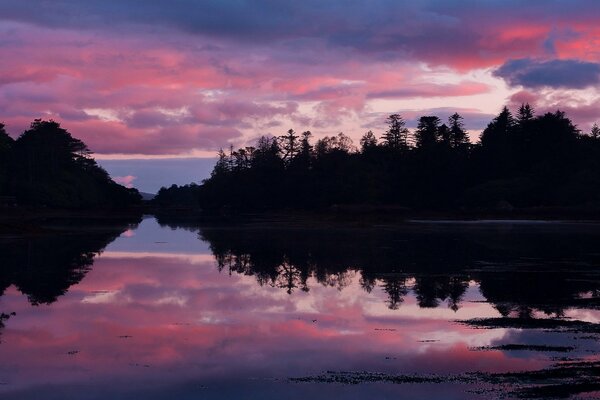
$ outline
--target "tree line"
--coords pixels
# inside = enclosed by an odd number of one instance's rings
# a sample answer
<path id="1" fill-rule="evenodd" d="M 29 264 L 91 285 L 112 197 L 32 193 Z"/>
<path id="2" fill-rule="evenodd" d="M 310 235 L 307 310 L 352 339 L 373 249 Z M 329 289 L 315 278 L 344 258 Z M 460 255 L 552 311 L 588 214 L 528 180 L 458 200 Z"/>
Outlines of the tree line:
<path id="1" fill-rule="evenodd" d="M 24 131 L 15 141 L 6 133 L 4 124 L 0 124 L 0 196 L 15 198 L 15 202 L 20 205 L 56 207 L 63 208 L 104 208 L 127 207 L 141 202 L 141 197 L 137 189 L 128 189 L 114 182 L 105 170 L 99 166 L 91 156 L 91 152 L 84 142 L 75 138 L 57 122 L 37 119 L 31 123 L 29 130 Z"/>
<path id="2" fill-rule="evenodd" d="M 416 209 L 443 210 L 464 208 L 499 209 L 542 207 L 599 207 L 600 203 L 600 130 L 596 124 L 590 133 L 583 134 L 562 111 L 537 115 L 529 104 L 522 104 L 515 115 L 506 107 L 487 125 L 477 143 L 471 143 L 461 116 L 457 112 L 444 121 L 436 116 L 420 116 L 416 129 L 410 132 L 401 114 L 392 114 L 387 119 L 387 130 L 378 136 L 370 130 L 362 136 L 357 146 L 344 133 L 319 139 L 313 144 L 311 131 L 299 133 L 291 129 L 280 137 L 262 136 L 255 145 L 227 151 L 221 150 L 211 176 L 199 185 L 194 184 L 161 188 L 154 202 L 160 206 L 193 206 L 208 210 L 227 210 L 248 211 L 294 208 L 322 208 L 337 205 L 391 205 Z"/>

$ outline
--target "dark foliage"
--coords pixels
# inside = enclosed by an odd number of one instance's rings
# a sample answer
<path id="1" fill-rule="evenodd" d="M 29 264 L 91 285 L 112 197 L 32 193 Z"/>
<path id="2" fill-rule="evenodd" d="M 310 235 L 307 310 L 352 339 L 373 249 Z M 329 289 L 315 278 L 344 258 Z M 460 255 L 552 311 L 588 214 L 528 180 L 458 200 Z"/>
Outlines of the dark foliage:
<path id="1" fill-rule="evenodd" d="M 13 141 L 4 131 L 4 126 L 0 124 L 0 195 L 16 196 L 18 204 L 25 205 L 70 208 L 111 207 L 126 207 L 141 202 L 141 197 L 136 189 L 128 189 L 114 182 L 103 168 L 99 166 L 91 156 L 91 152 L 83 142 L 73 137 L 55 121 L 45 121 L 37 119 L 31 125 L 17 140 Z"/>
<path id="2" fill-rule="evenodd" d="M 410 135 L 401 116 L 394 113 L 387 118 L 388 128 L 379 141 L 371 130 L 360 139 L 360 149 L 356 149 L 349 138 L 343 134 L 318 140 L 314 146 L 310 143 L 310 131 L 298 136 L 292 129 L 281 137 L 262 137 L 256 146 L 219 153 L 219 159 L 210 178 L 198 187 L 194 185 L 162 189 L 155 202 L 162 206 L 177 204 L 194 205 L 205 210 L 255 211 L 290 208 L 323 208 L 341 204 L 366 205 L 389 205 L 428 210 L 483 209 L 487 210 L 538 207 L 581 207 L 598 208 L 600 204 L 600 135 L 597 127 L 588 135 L 582 134 L 562 111 L 536 116 L 529 105 L 523 104 L 515 118 L 505 106 L 482 133 L 479 144 L 470 144 L 460 115 L 455 113 L 444 123 L 436 116 L 421 116 L 416 130 Z"/>
<path id="3" fill-rule="evenodd" d="M 0 268 L 0 297 L 9 286 L 13 285 L 28 298 L 29 302 L 34 305 L 53 303 L 59 297 L 66 293 L 69 287 L 80 282 L 91 268 L 97 255 L 101 253 L 105 247 L 127 229 L 135 228 L 142 219 L 138 215 L 106 218 L 99 221 L 92 218 L 67 221 L 54 221 L 61 229 L 47 228 L 46 234 L 0 242 L 0 254 L 2 254 L 2 268 Z M 53 225 L 51 219 L 47 224 Z"/>
<path id="4" fill-rule="evenodd" d="M 290 294 L 309 290 L 318 284 L 343 290 L 359 274 L 361 287 L 366 291 L 384 290 L 387 306 L 392 309 L 400 308 L 408 294 L 413 293 L 420 308 L 450 307 L 453 311 L 459 309 L 470 282 L 477 282 L 484 297 L 504 317 L 530 319 L 542 314 L 556 318 L 563 317 L 568 307 L 597 308 L 600 303 L 600 285 L 595 276 L 600 257 L 596 249 L 600 231 L 598 227 L 560 226 L 555 231 L 535 225 L 513 226 L 507 231 L 484 225 L 428 226 L 406 224 L 392 229 L 317 229 L 305 228 L 285 229 L 258 227 L 253 222 L 240 229 L 238 225 L 203 226 L 169 216 L 158 218 L 160 225 L 198 231 L 200 240 L 207 241 L 221 271 L 254 277 L 259 284 L 280 288 Z"/>

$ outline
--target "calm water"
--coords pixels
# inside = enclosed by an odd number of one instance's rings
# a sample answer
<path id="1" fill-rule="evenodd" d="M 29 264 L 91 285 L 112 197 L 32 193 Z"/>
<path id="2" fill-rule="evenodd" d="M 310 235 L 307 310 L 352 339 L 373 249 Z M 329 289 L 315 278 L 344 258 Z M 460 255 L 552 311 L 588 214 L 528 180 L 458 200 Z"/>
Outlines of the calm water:
<path id="1" fill-rule="evenodd" d="M 459 224 L 415 222 L 399 228 L 353 229 L 282 229 L 270 227 L 201 227 L 146 218 L 138 226 L 117 226 L 72 234 L 0 241 L 0 260 L 0 396 L 4 399 L 138 399 L 206 399 L 405 398 L 442 399 L 541 396 L 537 389 L 566 387 L 566 394 L 592 398 L 600 393 L 593 378 L 598 374 L 600 299 L 600 225 L 559 223 L 499 223 Z M 530 374 L 505 374 L 537 370 Z"/>

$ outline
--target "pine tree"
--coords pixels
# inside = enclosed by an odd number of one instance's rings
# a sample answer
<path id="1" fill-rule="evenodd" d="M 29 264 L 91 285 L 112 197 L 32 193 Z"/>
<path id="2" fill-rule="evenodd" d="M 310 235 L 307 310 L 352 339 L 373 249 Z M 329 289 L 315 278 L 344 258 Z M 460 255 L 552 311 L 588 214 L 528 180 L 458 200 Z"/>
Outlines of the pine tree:
<path id="1" fill-rule="evenodd" d="M 360 143 L 362 151 L 364 152 L 364 151 L 372 148 L 377 146 L 377 139 L 373 132 L 370 130 L 364 134 L 361 138 L 359 143 Z"/>
<path id="2" fill-rule="evenodd" d="M 211 178 L 218 178 L 223 176 L 227 174 L 230 170 L 230 165 L 228 157 L 222 148 L 218 151 L 218 159 L 211 173 Z"/>
<path id="3" fill-rule="evenodd" d="M 597 123 L 594 123 L 590 133 L 590 136 L 595 139 L 599 139 L 600 137 L 600 128 Z"/>
<path id="4" fill-rule="evenodd" d="M 285 162 L 288 163 L 297 155 L 300 150 L 299 136 L 295 132 L 293 129 L 289 129 L 287 133 L 279 137 L 280 145 L 280 149 L 282 153 L 282 157 Z"/>
<path id="5" fill-rule="evenodd" d="M 457 148 L 461 147 L 469 143 L 469 139 L 466 131 L 464 128 L 463 117 L 457 113 L 452 114 L 448 120 L 449 124 L 450 136 L 450 143 L 452 147 Z"/>
<path id="6" fill-rule="evenodd" d="M 534 117 L 534 109 L 527 103 L 523 103 L 519 108 L 517 118 L 518 123 L 521 125 L 525 124 L 528 121 L 532 120 Z"/>
<path id="7" fill-rule="evenodd" d="M 400 114 L 391 114 L 386 120 L 388 125 L 388 129 L 382 137 L 383 145 L 390 148 L 398 150 L 406 150 L 408 147 L 408 130 L 405 125 L 406 125 L 404 120 Z"/>
<path id="8" fill-rule="evenodd" d="M 9 168 L 11 156 L 12 148 L 15 141 L 6 133 L 4 124 L 0 122 L 0 195 L 5 194 L 9 192 Z"/>
<path id="9" fill-rule="evenodd" d="M 434 145 L 438 142 L 439 138 L 440 119 L 436 116 L 424 116 L 419 119 L 419 122 L 417 128 L 415 132 L 416 148 L 426 148 L 430 147 Z"/>
<path id="10" fill-rule="evenodd" d="M 513 131 L 515 127 L 515 120 L 508 108 L 505 105 L 498 116 L 493 119 L 482 133 L 481 138 L 481 144 L 485 147 L 495 147 L 504 145 L 508 137 Z"/>
<path id="11" fill-rule="evenodd" d="M 438 131 L 438 135 L 439 139 L 444 145 L 449 147 L 452 146 L 451 135 L 451 131 L 449 127 L 445 124 L 443 124 L 439 127 Z"/>

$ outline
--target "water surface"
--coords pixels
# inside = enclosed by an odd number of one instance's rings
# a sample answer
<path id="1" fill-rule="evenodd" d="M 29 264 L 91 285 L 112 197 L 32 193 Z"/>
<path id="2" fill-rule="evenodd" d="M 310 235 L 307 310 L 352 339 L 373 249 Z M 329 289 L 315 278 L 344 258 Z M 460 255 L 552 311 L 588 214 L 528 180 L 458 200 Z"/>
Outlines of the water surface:
<path id="1" fill-rule="evenodd" d="M 199 226 L 146 218 L 137 226 L 116 226 L 112 229 L 0 241 L 3 263 L 0 279 L 0 395 L 6 399 L 66 398 L 89 399 L 308 398 L 473 398 L 537 396 L 535 390 L 566 387 L 566 395 L 593 397 L 598 390 L 585 374 L 597 374 L 600 273 L 599 225 L 580 223 L 523 224 L 516 221 L 473 224 L 414 222 L 400 227 L 307 229 L 260 226 Z M 584 372 L 576 377 L 505 375 L 511 372 L 559 371 L 583 364 Z"/>

